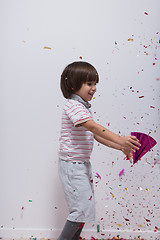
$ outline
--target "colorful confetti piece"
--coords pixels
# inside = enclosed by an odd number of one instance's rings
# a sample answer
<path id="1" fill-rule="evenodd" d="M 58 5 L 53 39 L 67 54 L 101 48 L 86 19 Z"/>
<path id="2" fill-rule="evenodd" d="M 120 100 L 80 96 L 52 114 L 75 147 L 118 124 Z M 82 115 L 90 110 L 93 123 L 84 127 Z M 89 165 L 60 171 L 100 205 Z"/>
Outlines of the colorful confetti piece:
<path id="1" fill-rule="evenodd" d="M 42 48 L 45 49 L 51 50 L 51 47 L 44 46 L 46 47 Z"/>

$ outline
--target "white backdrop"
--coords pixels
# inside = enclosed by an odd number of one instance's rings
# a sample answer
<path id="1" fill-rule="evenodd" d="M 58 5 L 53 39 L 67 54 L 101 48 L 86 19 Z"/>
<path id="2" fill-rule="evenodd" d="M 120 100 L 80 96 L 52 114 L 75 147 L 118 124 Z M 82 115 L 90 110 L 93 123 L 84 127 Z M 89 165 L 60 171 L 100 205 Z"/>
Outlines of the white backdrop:
<path id="1" fill-rule="evenodd" d="M 149 134 L 157 140 L 158 144 L 135 165 L 131 166 L 129 162 L 124 160 L 123 154 L 95 143 L 92 160 L 96 199 L 96 224 L 86 224 L 82 235 L 88 239 L 92 236 L 100 238 L 105 238 L 118 235 L 129 238 L 140 236 L 149 239 L 154 239 L 159 236 L 160 224 L 160 198 L 159 187 L 160 177 L 159 173 L 160 169 L 159 143 L 160 137 L 160 18 L 159 14 L 160 4 L 159 0 L 137 0 L 133 1 L 121 0 L 79 0 L 0 0 L 0 114 L 0 195 L 0 237 L 9 237 L 20 238 L 24 237 L 53 238 L 58 236 L 64 224 L 68 213 L 58 174 L 57 164 L 58 158 L 57 153 L 62 109 L 64 101 L 59 85 L 61 72 L 68 63 L 81 60 L 87 61 L 94 65 L 99 72 L 100 78 L 96 95 L 92 102 L 92 109 L 95 120 L 116 133 L 128 135 L 132 131 L 140 131 Z M 119 172 L 125 168 L 125 173 L 120 179 Z M 101 227 L 97 234 L 97 225 Z M 100 174 L 101 178 L 97 178 L 96 173 Z"/>

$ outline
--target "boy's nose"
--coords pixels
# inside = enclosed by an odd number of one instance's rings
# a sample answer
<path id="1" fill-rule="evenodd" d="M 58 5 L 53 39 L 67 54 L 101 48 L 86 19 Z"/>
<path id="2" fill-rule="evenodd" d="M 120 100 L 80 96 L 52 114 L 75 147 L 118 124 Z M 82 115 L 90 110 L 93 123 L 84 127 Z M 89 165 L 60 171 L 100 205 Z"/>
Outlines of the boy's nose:
<path id="1" fill-rule="evenodd" d="M 92 90 L 96 91 L 96 87 L 95 84 L 92 88 Z"/>

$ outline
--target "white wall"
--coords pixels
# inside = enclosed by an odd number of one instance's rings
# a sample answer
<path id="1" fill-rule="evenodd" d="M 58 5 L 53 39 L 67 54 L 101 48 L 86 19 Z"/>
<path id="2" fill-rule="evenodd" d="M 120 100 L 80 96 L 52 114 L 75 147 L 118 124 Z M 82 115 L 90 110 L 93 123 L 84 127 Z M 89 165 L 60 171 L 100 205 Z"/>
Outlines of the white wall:
<path id="1" fill-rule="evenodd" d="M 92 236 L 105 238 L 119 234 L 124 237 L 131 238 L 141 235 L 147 239 L 154 239 L 159 236 L 159 231 L 155 229 L 160 227 L 160 198 L 159 187 L 160 177 L 159 173 L 160 169 L 159 143 L 160 137 L 160 19 L 159 14 L 160 4 L 158 0 L 127 1 L 123 0 L 83 0 L 79 1 L 75 0 L 0 0 L 0 110 L 1 114 L 0 121 L 0 139 L 1 143 L 0 156 L 0 237 L 21 237 L 56 238 L 62 228 L 68 213 L 58 174 L 57 163 L 58 159 L 57 155 L 61 116 L 64 100 L 60 90 L 59 83 L 61 72 L 68 63 L 82 59 L 91 63 L 98 69 L 100 80 L 95 98 L 92 102 L 92 109 L 95 120 L 117 133 L 128 134 L 132 131 L 140 131 L 149 134 L 157 140 L 158 144 L 137 164 L 131 167 L 128 161 L 124 161 L 122 153 L 100 146 L 96 142 L 92 156 L 93 172 L 95 186 L 97 215 L 95 224 L 86 224 L 83 235 L 88 238 Z M 119 178 L 118 174 L 121 169 L 125 168 L 125 175 Z M 101 180 L 96 178 L 96 171 L 102 176 Z M 98 223 L 100 227 L 100 233 L 96 233 Z M 44 49 L 45 46 L 52 49 Z"/>

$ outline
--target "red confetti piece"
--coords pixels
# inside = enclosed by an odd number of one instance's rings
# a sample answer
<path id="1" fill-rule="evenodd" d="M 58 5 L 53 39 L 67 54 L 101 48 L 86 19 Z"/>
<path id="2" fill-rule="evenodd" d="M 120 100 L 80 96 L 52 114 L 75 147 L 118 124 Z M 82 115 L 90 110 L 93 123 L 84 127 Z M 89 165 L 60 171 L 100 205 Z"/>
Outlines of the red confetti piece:
<path id="1" fill-rule="evenodd" d="M 150 220 L 145 218 L 144 219 L 148 222 L 150 222 Z"/>
<path id="2" fill-rule="evenodd" d="M 22 210 L 24 210 L 24 207 L 22 207 Z"/>
<path id="3" fill-rule="evenodd" d="M 82 59 L 82 56 L 78 57 L 81 59 Z"/>
<path id="4" fill-rule="evenodd" d="M 90 196 L 89 200 L 93 199 L 92 198 L 92 196 Z"/>
<path id="5" fill-rule="evenodd" d="M 153 63 L 154 66 L 156 63 Z"/>
<path id="6" fill-rule="evenodd" d="M 123 217 L 125 220 L 126 221 L 131 221 L 128 219 Z"/>
<path id="7" fill-rule="evenodd" d="M 141 96 L 138 98 L 143 98 L 145 96 Z"/>
<path id="8" fill-rule="evenodd" d="M 143 13 L 146 15 L 148 15 L 148 13 L 146 12 Z"/>
<path id="9" fill-rule="evenodd" d="M 150 108 L 156 108 L 154 106 L 150 106 Z"/>
<path id="10" fill-rule="evenodd" d="M 155 226 L 155 229 L 160 231 L 160 228 L 159 228 Z"/>

